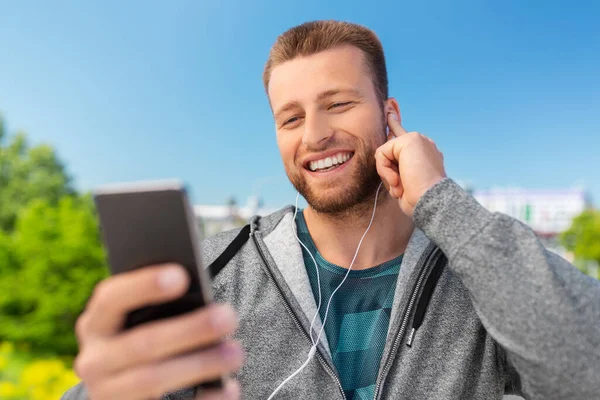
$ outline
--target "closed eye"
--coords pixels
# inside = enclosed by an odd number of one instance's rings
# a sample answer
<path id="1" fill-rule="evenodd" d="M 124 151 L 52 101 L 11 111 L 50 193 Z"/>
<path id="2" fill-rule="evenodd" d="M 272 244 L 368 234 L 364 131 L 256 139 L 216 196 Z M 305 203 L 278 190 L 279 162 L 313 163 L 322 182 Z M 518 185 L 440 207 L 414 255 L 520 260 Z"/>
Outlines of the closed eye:
<path id="1" fill-rule="evenodd" d="M 292 117 L 283 122 L 282 126 L 285 126 L 293 123 L 298 121 L 301 118 L 297 116 L 293 116 L 295 117 Z"/>
<path id="2" fill-rule="evenodd" d="M 332 104 L 329 108 L 329 109 L 343 107 L 351 104 L 354 102 L 349 101 L 347 102 L 341 102 Z"/>

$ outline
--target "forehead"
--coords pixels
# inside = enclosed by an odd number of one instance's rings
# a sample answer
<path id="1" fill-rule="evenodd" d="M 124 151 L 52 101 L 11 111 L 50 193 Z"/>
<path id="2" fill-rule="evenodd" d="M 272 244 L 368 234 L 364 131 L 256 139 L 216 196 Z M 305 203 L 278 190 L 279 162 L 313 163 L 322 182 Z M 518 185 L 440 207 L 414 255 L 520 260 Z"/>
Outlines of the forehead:
<path id="1" fill-rule="evenodd" d="M 353 89 L 358 91 L 365 96 L 374 91 L 373 83 L 361 50 L 353 46 L 345 45 L 307 56 L 298 57 L 279 65 L 272 70 L 268 88 L 269 99 L 274 110 L 280 105 L 291 101 L 304 102 L 314 101 L 319 93 L 336 88 Z"/>

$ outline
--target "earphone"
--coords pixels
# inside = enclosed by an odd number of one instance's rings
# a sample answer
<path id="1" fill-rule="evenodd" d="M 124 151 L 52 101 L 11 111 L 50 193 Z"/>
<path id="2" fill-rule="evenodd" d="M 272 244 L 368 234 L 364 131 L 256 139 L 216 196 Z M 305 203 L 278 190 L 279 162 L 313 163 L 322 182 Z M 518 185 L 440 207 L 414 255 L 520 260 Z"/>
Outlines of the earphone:
<path id="1" fill-rule="evenodd" d="M 379 192 L 383 182 L 381 182 L 377 188 L 372 215 L 368 226 L 361 238 L 357 247 L 355 254 L 349 267 L 344 277 L 340 283 L 331 294 L 328 301 L 322 325 L 316 340 L 313 337 L 313 324 L 319 314 L 321 303 L 321 293 L 319 273 L 317 264 L 315 259 L 305 244 L 298 238 L 295 222 L 298 210 L 298 206 L 299 192 L 297 196 L 294 216 L 292 220 L 292 228 L 297 240 L 308 253 L 313 261 L 317 275 L 317 283 L 319 290 L 318 298 L 319 302 L 317 309 L 311 321 L 310 334 L 312 345 L 309 351 L 307 359 L 298 369 L 283 381 L 273 392 L 268 398 L 268 400 L 272 400 L 277 393 L 292 379 L 302 371 L 306 367 L 317 351 L 317 347 L 324 329 L 327 320 L 329 308 L 333 297 L 338 290 L 343 284 L 347 278 L 352 268 L 358 254 L 359 250 L 366 235 L 370 229 L 374 220 Z"/>

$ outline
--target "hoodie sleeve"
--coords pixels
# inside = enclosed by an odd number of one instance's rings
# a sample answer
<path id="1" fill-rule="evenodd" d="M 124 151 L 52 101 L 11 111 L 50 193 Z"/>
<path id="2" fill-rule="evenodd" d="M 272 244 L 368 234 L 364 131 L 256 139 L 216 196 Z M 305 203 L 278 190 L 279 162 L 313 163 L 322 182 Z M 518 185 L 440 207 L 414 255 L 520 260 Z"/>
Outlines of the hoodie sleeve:
<path id="1" fill-rule="evenodd" d="M 459 277 L 468 290 L 475 309 L 485 328 L 506 352 L 509 365 L 515 368 L 520 378 L 523 394 L 531 399 L 599 399 L 600 393 L 600 282 L 583 274 L 568 262 L 543 246 L 529 227 L 507 215 L 489 212 L 452 180 L 447 178 L 427 191 L 415 208 L 414 217 L 415 223 L 448 257 L 450 267 Z"/>
<path id="2" fill-rule="evenodd" d="M 83 383 L 80 383 L 70 389 L 65 393 L 62 395 L 61 400 L 88 400 L 87 391 Z"/>

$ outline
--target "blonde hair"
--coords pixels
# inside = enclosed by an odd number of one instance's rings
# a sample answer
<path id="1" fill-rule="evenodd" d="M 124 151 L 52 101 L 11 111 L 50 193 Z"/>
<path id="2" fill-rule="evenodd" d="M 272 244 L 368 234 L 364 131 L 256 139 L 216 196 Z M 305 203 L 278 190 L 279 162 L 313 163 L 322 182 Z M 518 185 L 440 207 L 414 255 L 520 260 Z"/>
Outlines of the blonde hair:
<path id="1" fill-rule="evenodd" d="M 388 80 L 385 59 L 382 44 L 373 31 L 361 25 L 339 21 L 312 21 L 293 27 L 279 36 L 271 49 L 263 74 L 263 81 L 265 89 L 268 94 L 268 87 L 272 71 L 276 66 L 300 56 L 307 56 L 339 46 L 347 44 L 359 48 L 363 53 L 367 67 L 371 73 L 374 86 L 378 97 L 382 101 L 388 99 Z"/>

